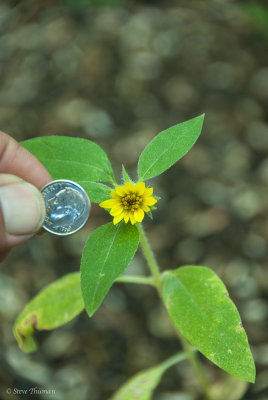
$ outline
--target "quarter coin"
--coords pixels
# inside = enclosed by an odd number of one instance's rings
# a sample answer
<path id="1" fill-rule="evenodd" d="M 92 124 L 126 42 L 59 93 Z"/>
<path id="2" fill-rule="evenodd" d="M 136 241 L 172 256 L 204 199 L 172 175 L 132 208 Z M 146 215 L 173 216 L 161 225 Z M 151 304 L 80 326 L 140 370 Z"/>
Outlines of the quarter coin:
<path id="1" fill-rule="evenodd" d="M 85 190 L 78 184 L 72 181 L 63 179 L 61 180 L 54 180 L 44 186 L 41 190 L 41 192 L 44 198 L 46 207 L 46 216 L 42 228 L 49 232 L 56 235 L 65 236 L 75 233 L 83 227 L 87 221 L 90 213 L 90 207 L 91 207 L 89 198 Z"/>

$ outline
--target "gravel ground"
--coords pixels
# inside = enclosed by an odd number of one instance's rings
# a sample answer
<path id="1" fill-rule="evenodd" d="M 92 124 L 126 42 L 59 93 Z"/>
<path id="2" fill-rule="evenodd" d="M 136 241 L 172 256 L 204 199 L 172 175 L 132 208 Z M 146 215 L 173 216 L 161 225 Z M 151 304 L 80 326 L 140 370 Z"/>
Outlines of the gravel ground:
<path id="1" fill-rule="evenodd" d="M 177 1 L 151 4 L 127 2 L 111 7 L 99 7 L 72 1 L 1 1 L 0 5 L 0 128 L 18 140 L 52 134 L 83 137 L 95 141 L 106 150 L 119 177 L 122 162 L 135 179 L 138 155 L 155 134 L 172 125 L 205 112 L 206 118 L 202 135 L 192 151 L 170 170 L 152 181 L 155 193 L 162 197 L 152 223 L 148 218 L 145 225 L 161 267 L 165 269 L 187 264 L 209 266 L 222 278 L 240 312 L 257 363 L 257 383 L 240 389 L 245 392 L 243 399 L 268 400 L 268 295 L 267 249 L 268 231 L 268 131 L 267 118 L 268 82 L 268 12 L 265 3 L 211 0 Z M 175 334 L 152 288 L 116 284 L 92 320 L 84 313 L 63 327 L 51 332 L 38 332 L 39 352 L 25 356 L 18 348 L 12 334 L 13 322 L 25 303 L 47 284 L 69 272 L 78 270 L 82 248 L 90 232 L 110 219 L 105 211 L 94 205 L 90 220 L 84 229 L 72 237 L 60 238 L 43 235 L 14 250 L 1 266 L 0 289 L 1 345 L 0 398 L 8 399 L 28 398 L 23 395 L 5 393 L 7 388 L 30 389 L 55 389 L 57 399 L 106 400 L 127 378 L 178 351 L 179 347 Z M 186 361 L 166 374 L 154 396 L 155 400 L 187 400 L 202 399 L 193 372 Z M 220 382 L 227 375 L 203 358 L 206 371 L 212 382 Z M 129 269 L 143 274 L 146 268 L 140 252 Z M 47 394 L 32 394 L 29 399 L 49 399 Z"/>

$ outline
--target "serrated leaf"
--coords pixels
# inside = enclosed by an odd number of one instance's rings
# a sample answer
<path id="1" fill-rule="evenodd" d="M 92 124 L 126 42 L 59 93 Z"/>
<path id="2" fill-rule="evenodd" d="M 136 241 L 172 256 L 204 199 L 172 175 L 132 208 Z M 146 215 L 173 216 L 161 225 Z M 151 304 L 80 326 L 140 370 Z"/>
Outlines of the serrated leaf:
<path id="1" fill-rule="evenodd" d="M 202 115 L 171 127 L 157 135 L 145 148 L 139 158 L 138 167 L 139 180 L 142 181 L 152 178 L 162 173 L 169 168 L 188 152 L 197 140 L 201 132 L 204 117 L 204 113 Z"/>
<path id="2" fill-rule="evenodd" d="M 182 354 L 174 356 L 159 364 L 155 366 L 140 372 L 135 375 L 126 382 L 121 387 L 113 396 L 110 400 L 151 400 L 154 390 L 157 386 L 162 376 L 166 370 L 178 362 L 183 361 L 186 357 L 186 355 L 182 353 Z"/>
<path id="3" fill-rule="evenodd" d="M 250 382 L 255 382 L 255 367 L 245 331 L 242 326 L 239 314 L 234 304 L 229 297 L 226 287 L 213 271 L 205 267 L 195 266 L 186 266 L 173 271 L 168 271 L 163 274 L 163 282 L 162 286 L 164 302 L 171 318 L 180 332 L 201 352 L 209 359 L 221 368 L 233 375 L 243 380 Z"/>
<path id="4" fill-rule="evenodd" d="M 127 172 L 123 164 L 122 167 L 122 174 L 124 183 L 127 182 L 132 182 L 132 181 Z"/>
<path id="5" fill-rule="evenodd" d="M 85 307 L 89 315 L 92 316 L 102 302 L 108 291 L 114 282 L 126 269 L 133 257 L 137 249 L 139 242 L 139 234 L 136 226 L 122 222 L 116 226 L 111 223 L 102 226 L 95 230 L 89 238 L 84 249 L 81 262 L 81 285 L 83 298 L 85 303 Z"/>
<path id="6" fill-rule="evenodd" d="M 38 348 L 33 336 L 35 330 L 50 330 L 58 327 L 70 321 L 84 309 L 84 305 L 81 293 L 80 282 L 80 273 L 71 273 L 56 281 L 46 287 L 33 299 L 28 303 L 18 317 L 14 325 L 13 331 L 20 347 L 25 352 L 32 352 Z"/>
<path id="7" fill-rule="evenodd" d="M 70 179 L 86 187 L 86 183 L 101 181 L 114 183 L 113 173 L 110 162 L 105 152 L 98 145 L 91 141 L 86 139 L 61 136 L 49 136 L 45 137 L 40 137 L 20 142 L 24 147 L 37 157 L 50 173 L 54 179 Z M 87 192 L 91 197 L 91 191 Z"/>
<path id="8" fill-rule="evenodd" d="M 149 211 L 146 213 L 151 220 L 153 220 L 153 216 L 151 211 Z"/>

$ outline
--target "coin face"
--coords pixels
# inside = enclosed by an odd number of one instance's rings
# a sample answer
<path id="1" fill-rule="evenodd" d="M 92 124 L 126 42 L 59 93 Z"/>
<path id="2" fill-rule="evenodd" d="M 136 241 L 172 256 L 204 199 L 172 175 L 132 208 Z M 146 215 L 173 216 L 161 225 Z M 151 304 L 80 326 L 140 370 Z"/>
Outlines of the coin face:
<path id="1" fill-rule="evenodd" d="M 40 190 L 45 200 L 46 208 L 46 217 L 42 227 L 47 231 L 53 234 L 63 236 L 69 235 L 75 233 L 83 227 L 87 221 L 90 211 L 90 201 L 86 192 L 79 184 L 69 180 L 54 180 L 46 185 Z"/>

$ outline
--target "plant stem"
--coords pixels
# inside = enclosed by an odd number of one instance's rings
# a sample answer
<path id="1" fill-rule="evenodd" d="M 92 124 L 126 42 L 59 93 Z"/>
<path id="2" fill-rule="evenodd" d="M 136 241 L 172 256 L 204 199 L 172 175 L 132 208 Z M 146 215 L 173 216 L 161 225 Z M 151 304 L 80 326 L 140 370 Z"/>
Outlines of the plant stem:
<path id="1" fill-rule="evenodd" d="M 183 361 L 188 358 L 188 356 L 186 352 L 182 352 L 184 353 L 178 353 L 170 357 L 161 363 L 164 368 L 167 369 L 180 362 Z M 195 351 L 194 347 L 193 350 L 194 351 Z"/>
<path id="2" fill-rule="evenodd" d="M 201 387 L 202 387 L 206 400 L 210 400 L 211 396 L 209 384 L 207 379 L 203 371 L 202 366 L 195 351 L 193 351 L 193 348 L 185 338 L 178 332 L 178 335 L 182 343 L 183 348 L 186 353 L 188 358 L 190 361 L 198 379 Z"/>
<path id="3" fill-rule="evenodd" d="M 154 282 L 154 278 L 150 276 L 151 277 L 138 276 L 125 275 L 118 277 L 116 280 L 116 282 L 120 282 L 138 284 L 145 284 L 155 286 Z"/>
<path id="4" fill-rule="evenodd" d="M 200 362 L 195 353 L 192 347 L 184 337 L 176 330 L 180 339 L 185 352 L 189 360 L 190 361 L 205 395 L 206 400 L 211 400 L 211 396 L 210 391 L 209 384 L 203 371 Z M 154 282 L 155 286 L 158 291 L 160 298 L 163 299 L 161 287 L 161 275 L 156 261 L 145 233 L 141 224 L 137 224 L 138 229 L 140 234 L 140 242 L 146 259 L 149 267 L 154 278 Z"/>
<path id="5" fill-rule="evenodd" d="M 140 241 L 142 249 L 143 249 L 144 255 L 147 261 L 155 282 L 155 285 L 158 289 L 160 292 L 161 284 L 161 277 L 158 266 L 153 253 L 150 246 L 145 233 L 141 224 L 139 223 L 138 222 L 137 226 L 140 236 Z"/>

